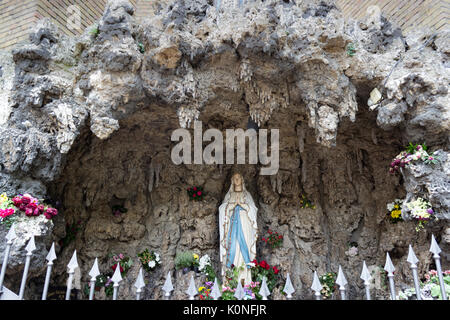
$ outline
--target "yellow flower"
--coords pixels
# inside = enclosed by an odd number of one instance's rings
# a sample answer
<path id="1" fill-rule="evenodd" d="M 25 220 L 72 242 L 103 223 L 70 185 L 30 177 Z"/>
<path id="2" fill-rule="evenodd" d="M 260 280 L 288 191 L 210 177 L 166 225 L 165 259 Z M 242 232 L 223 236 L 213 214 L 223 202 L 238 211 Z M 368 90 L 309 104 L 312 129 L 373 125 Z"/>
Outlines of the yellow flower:
<path id="1" fill-rule="evenodd" d="M 193 254 L 194 259 L 198 260 L 199 258 L 200 257 L 196 254 Z"/>
<path id="2" fill-rule="evenodd" d="M 397 205 L 394 205 L 394 208 L 397 209 L 399 208 L 399 205 L 395 204 Z"/>
<path id="3" fill-rule="evenodd" d="M 206 287 L 201 287 L 197 290 L 200 292 L 202 292 L 205 288 Z"/>
<path id="4" fill-rule="evenodd" d="M 6 193 L 4 193 L 0 195 L 0 204 L 4 202 L 8 201 L 8 197 L 7 197 Z"/>

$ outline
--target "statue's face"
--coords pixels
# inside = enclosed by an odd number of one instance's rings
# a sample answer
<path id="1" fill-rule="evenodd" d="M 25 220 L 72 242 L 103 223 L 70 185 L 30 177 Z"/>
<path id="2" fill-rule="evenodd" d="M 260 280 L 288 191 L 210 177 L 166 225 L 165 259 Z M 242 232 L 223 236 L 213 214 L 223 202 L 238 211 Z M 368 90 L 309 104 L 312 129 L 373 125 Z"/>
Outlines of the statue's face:
<path id="1" fill-rule="evenodd" d="M 242 186 L 242 178 L 240 174 L 235 174 L 232 178 L 232 183 L 233 183 L 235 188 L 238 187 Z"/>

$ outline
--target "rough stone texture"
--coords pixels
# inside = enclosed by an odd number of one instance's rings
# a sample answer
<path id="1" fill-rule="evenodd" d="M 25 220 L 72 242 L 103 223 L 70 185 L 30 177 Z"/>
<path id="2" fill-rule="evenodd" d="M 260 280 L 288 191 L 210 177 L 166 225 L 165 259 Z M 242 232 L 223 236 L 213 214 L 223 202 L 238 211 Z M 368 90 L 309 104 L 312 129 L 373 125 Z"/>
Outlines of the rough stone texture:
<path id="1" fill-rule="evenodd" d="M 448 252 L 448 190 L 449 170 L 448 45 L 444 34 L 440 34 L 424 48 L 418 50 L 431 33 L 405 39 L 397 28 L 380 16 L 369 17 L 364 23 L 345 21 L 335 7 L 323 3 L 271 1 L 218 11 L 206 0 L 161 2 L 156 14 L 140 25 L 133 20 L 133 10 L 128 1 L 110 1 L 98 26 L 98 33 L 88 30 L 78 39 L 63 38 L 47 20 L 41 21 L 30 36 L 30 43 L 1 56 L 0 113 L 8 120 L 0 129 L 0 187 L 9 194 L 28 192 L 62 202 L 61 220 L 55 222 L 54 241 L 64 237 L 64 224 L 82 220 L 82 227 L 73 243 L 57 253 L 53 283 L 63 285 L 67 279 L 66 266 L 76 248 L 81 268 L 81 287 L 85 284 L 94 259 L 98 256 L 102 272 L 110 269 L 107 252 L 124 252 L 138 262 L 136 254 L 147 248 L 161 253 L 162 267 L 147 277 L 149 284 L 144 297 L 152 299 L 162 299 L 160 288 L 168 271 L 174 270 L 175 253 L 188 249 L 210 256 L 218 271 L 218 208 L 229 186 L 232 172 L 241 172 L 258 208 L 260 236 L 270 227 L 285 236 L 283 248 L 273 251 L 258 243 L 258 258 L 280 266 L 283 280 L 289 271 L 298 299 L 313 298 L 310 288 L 314 269 L 320 274 L 343 267 L 349 282 L 349 297 L 355 299 L 364 297 L 364 287 L 359 278 L 363 259 L 376 274 L 388 251 L 397 269 L 396 285 L 412 284 L 409 267 L 406 261 L 408 245 L 412 244 L 420 261 L 420 273 L 433 266 L 428 249 L 432 232 Z M 172 130 L 181 127 L 190 128 L 195 119 L 202 120 L 204 129 L 246 128 L 251 120 L 262 128 L 280 128 L 280 171 L 274 176 L 258 176 L 260 165 L 174 165 L 170 158 Z M 428 225 L 425 232 L 416 233 L 413 221 L 390 224 L 386 217 L 386 203 L 413 195 L 428 196 L 442 219 Z M 448 159 L 436 166 L 411 166 L 400 176 L 388 175 L 389 163 L 410 140 L 426 143 Z M 134 299 L 134 283 L 139 267 L 135 264 L 121 288 L 119 298 Z M 192 185 L 203 186 L 207 195 L 202 202 L 190 202 L 185 189 Z M 367 105 L 370 91 L 376 87 L 383 93 L 383 101 L 371 111 Z M 189 277 L 176 274 L 174 281 L 178 297 L 182 299 Z M 316 209 L 302 209 L 298 203 L 303 193 L 317 205 Z M 35 289 L 28 297 L 39 297 L 43 275 L 30 279 Z M 358 242 L 358 254 L 355 258 L 344 255 L 350 242 Z M 123 205 L 129 211 L 118 218 L 111 213 L 114 205 Z M 386 297 L 386 290 L 374 283 L 378 298 Z M 356 55 L 348 56 L 345 46 L 355 43 Z M 399 57 L 403 58 L 383 86 L 384 82 Z M 449 260 L 443 259 L 444 268 L 448 268 Z"/>

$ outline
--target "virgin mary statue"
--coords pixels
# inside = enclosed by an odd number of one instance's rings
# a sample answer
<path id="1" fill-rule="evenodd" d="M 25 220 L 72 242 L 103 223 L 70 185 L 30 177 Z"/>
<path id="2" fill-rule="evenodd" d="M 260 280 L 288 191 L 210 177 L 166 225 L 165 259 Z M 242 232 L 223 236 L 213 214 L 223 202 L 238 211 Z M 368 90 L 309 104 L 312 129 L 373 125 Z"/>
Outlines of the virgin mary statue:
<path id="1" fill-rule="evenodd" d="M 251 276 L 250 266 L 251 261 L 255 259 L 256 255 L 257 227 L 257 210 L 251 195 L 246 189 L 242 176 L 238 172 L 232 176 L 230 188 L 225 197 L 223 202 L 219 208 L 220 249 L 221 273 L 223 278 L 225 275 L 225 271 L 233 265 L 237 267 L 244 267 L 239 276 L 238 281 L 244 280 L 244 284 L 248 284 L 252 281 Z"/>

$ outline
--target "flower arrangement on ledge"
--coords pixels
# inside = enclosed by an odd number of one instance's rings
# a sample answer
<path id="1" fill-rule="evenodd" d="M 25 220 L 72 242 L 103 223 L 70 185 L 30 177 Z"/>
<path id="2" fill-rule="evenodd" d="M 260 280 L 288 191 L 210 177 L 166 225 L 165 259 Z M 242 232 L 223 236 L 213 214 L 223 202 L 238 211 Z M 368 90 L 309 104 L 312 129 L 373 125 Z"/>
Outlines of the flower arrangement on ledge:
<path id="1" fill-rule="evenodd" d="M 319 277 L 320 283 L 321 283 L 323 288 L 322 287 L 321 293 L 323 298 L 326 299 L 330 298 L 335 290 L 337 289 L 336 282 L 335 284 L 337 275 L 333 272 L 329 272 Z"/>
<path id="2" fill-rule="evenodd" d="M 216 274 L 211 264 L 211 262 L 210 257 L 206 254 L 202 256 L 199 261 L 199 271 L 200 271 L 206 275 L 208 282 L 212 281 L 216 278 Z"/>
<path id="3" fill-rule="evenodd" d="M 159 253 L 155 253 L 154 251 L 150 251 L 146 248 L 145 250 L 137 255 L 138 256 L 143 267 L 147 272 L 150 272 L 157 268 L 160 264 L 160 257 Z"/>
<path id="4" fill-rule="evenodd" d="M 183 273 L 187 273 L 188 271 L 197 269 L 199 265 L 199 256 L 196 254 L 190 251 L 186 251 L 181 253 L 177 253 L 176 257 L 175 258 L 175 267 L 178 271 L 178 269 L 183 269 Z"/>
<path id="5" fill-rule="evenodd" d="M 390 165 L 389 173 L 393 174 L 400 171 L 400 169 L 405 167 L 409 163 L 413 161 L 421 160 L 427 164 L 435 164 L 439 161 L 434 154 L 430 154 L 427 152 L 428 148 L 425 143 L 423 144 L 413 144 L 410 142 L 405 151 L 403 151 L 398 155 L 394 159 Z"/>
<path id="6" fill-rule="evenodd" d="M 283 242 L 283 236 L 278 234 L 279 233 L 275 231 L 275 232 L 269 229 L 267 232 L 267 235 L 262 237 L 262 241 L 269 245 L 272 249 L 274 249 L 282 246 Z"/>
<path id="7" fill-rule="evenodd" d="M 111 279 L 112 275 L 112 273 L 116 270 L 117 266 L 117 263 L 119 263 L 121 275 L 123 279 L 124 278 L 131 267 L 133 263 L 132 259 L 120 253 L 121 254 L 116 255 L 114 254 L 110 254 L 110 258 L 111 256 L 113 260 L 113 265 L 111 266 L 112 272 L 107 277 L 106 283 L 104 284 L 106 296 L 112 296 L 113 294 L 113 283 Z"/>
<path id="8" fill-rule="evenodd" d="M 13 224 L 17 217 L 17 213 L 23 212 L 28 217 L 33 217 L 39 216 L 42 214 L 49 220 L 58 214 L 58 210 L 40 202 L 37 198 L 35 198 L 28 194 L 22 195 L 18 195 L 11 199 L 4 193 L 0 197 L 0 223 L 4 224 L 9 228 Z"/>
<path id="9" fill-rule="evenodd" d="M 255 266 L 251 268 L 251 274 L 254 281 L 262 283 L 264 277 L 266 277 L 267 285 L 270 291 L 272 292 L 280 278 L 279 270 L 277 266 L 271 266 L 264 260 L 258 262 L 256 259 L 251 262 Z"/>
<path id="10" fill-rule="evenodd" d="M 387 204 L 388 215 L 390 220 L 392 223 L 396 223 L 400 221 L 403 221 L 403 219 L 401 215 L 402 211 L 402 206 L 403 200 L 399 199 L 396 199 L 392 202 Z"/>
<path id="11" fill-rule="evenodd" d="M 195 187 L 195 186 L 187 189 L 188 197 L 189 195 L 190 200 L 200 201 L 204 199 L 203 198 L 205 194 L 202 187 Z"/>
<path id="12" fill-rule="evenodd" d="M 418 221 L 418 226 L 416 227 L 416 231 L 420 231 L 428 221 L 435 217 L 434 215 L 434 211 L 429 201 L 425 199 L 419 197 L 413 201 L 406 204 L 407 207 L 410 211 L 410 216 L 414 219 Z"/>

